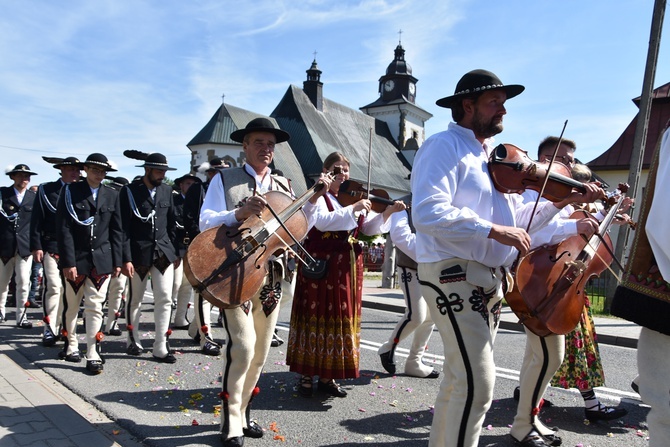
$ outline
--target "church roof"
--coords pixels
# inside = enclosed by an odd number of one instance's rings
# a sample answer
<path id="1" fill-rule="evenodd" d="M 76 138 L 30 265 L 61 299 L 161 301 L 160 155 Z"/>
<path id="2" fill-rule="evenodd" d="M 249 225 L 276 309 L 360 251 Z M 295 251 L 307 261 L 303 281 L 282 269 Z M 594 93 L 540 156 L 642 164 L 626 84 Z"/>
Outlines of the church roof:
<path id="1" fill-rule="evenodd" d="M 245 127 L 250 120 L 260 117 L 268 118 L 279 127 L 275 119 L 227 104 L 222 104 L 217 111 L 203 128 L 187 145 L 190 149 L 194 146 L 205 144 L 216 144 L 238 146 L 242 152 L 242 144 L 230 139 L 230 134 L 234 131 Z M 300 165 L 291 148 L 292 139 L 288 142 L 276 144 L 272 167 L 282 171 L 283 175 L 290 180 L 295 193 L 300 196 L 308 188 Z"/>
<path id="2" fill-rule="evenodd" d="M 237 129 L 245 127 L 248 122 L 255 118 L 263 116 L 262 115 L 243 109 L 227 104 L 222 103 L 219 108 L 209 121 L 187 145 L 189 147 L 193 145 L 213 143 L 218 144 L 231 144 L 240 145 L 229 138 L 230 134 Z"/>
<path id="3" fill-rule="evenodd" d="M 670 118 L 670 82 L 652 91 L 652 103 L 646 141 L 644 150 L 643 169 L 648 169 L 658 140 Z M 593 170 L 629 170 L 633 148 L 636 128 L 639 115 L 638 113 L 613 145 L 598 157 L 586 164 Z M 641 96 L 632 100 L 639 108 Z"/>
<path id="4" fill-rule="evenodd" d="M 386 123 L 323 97 L 323 111 L 318 111 L 303 90 L 296 86 L 291 85 L 280 102 L 271 115 L 276 119 L 282 129 L 291 134 L 291 146 L 302 167 L 305 176 L 314 178 L 321 173 L 323 161 L 330 153 L 337 151 L 342 152 L 350 161 L 350 179 L 367 184 L 368 172 L 368 149 L 370 145 L 370 129 L 373 128 L 371 150 L 372 165 L 371 174 L 371 183 L 374 187 L 408 191 L 410 187 L 408 176 L 411 168 L 396 146 L 390 131 Z"/>

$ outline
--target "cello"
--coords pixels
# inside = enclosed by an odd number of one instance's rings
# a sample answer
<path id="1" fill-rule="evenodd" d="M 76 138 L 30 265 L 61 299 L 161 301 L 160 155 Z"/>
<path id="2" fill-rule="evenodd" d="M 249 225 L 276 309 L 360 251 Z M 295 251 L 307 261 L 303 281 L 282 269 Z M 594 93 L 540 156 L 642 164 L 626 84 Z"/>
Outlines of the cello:
<path id="1" fill-rule="evenodd" d="M 556 245 L 540 247 L 530 252 L 519 261 L 516 271 L 516 284 L 530 314 L 546 327 L 552 333 L 562 335 L 569 333 L 576 327 L 581 317 L 586 300 L 585 287 L 589 280 L 600 275 L 614 259 L 611 238 L 607 233 L 609 228 L 617 218 L 618 212 L 628 185 L 620 184 L 618 189 L 623 193 L 616 202 L 611 206 L 607 214 L 600 224 L 598 232 L 588 239 L 581 235 L 573 236 Z M 576 210 L 569 219 L 577 219 L 590 216 L 586 211 Z"/>
<path id="2" fill-rule="evenodd" d="M 242 222 L 239 227 L 233 228 L 222 225 L 210 228 L 198 234 L 191 242 L 184 258 L 184 273 L 191 284 L 203 297 L 216 306 L 224 308 L 234 308 L 251 299 L 262 288 L 267 272 L 267 267 L 270 257 L 279 255 L 288 250 L 291 243 L 297 244 L 306 237 L 308 229 L 307 219 L 302 209 L 305 203 L 323 187 L 323 183 L 317 183 L 300 197 L 294 200 L 291 196 L 281 191 L 273 190 L 264 195 L 267 204 L 261 214 L 251 216 Z M 316 262 L 304 249 L 309 263 Z M 296 258 L 305 263 L 301 258 Z"/>

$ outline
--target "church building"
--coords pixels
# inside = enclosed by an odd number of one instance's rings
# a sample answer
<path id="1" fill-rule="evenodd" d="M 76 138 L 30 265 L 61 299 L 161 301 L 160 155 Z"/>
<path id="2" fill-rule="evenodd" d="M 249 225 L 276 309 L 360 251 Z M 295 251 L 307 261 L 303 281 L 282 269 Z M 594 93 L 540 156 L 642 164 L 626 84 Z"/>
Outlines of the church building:
<path id="1" fill-rule="evenodd" d="M 414 155 L 425 139 L 425 122 L 433 116 L 415 103 L 418 79 L 413 76 L 411 67 L 405 60 L 405 51 L 400 43 L 395 50 L 395 57 L 379 80 L 378 99 L 357 111 L 323 96 L 324 85 L 316 59 L 312 63 L 302 88 L 291 84 L 269 118 L 291 135 L 291 141 L 277 145 L 273 168 L 279 170 L 292 181 L 293 188 L 299 195 L 311 186 L 321 173 L 323 160 L 332 152 L 340 151 L 351 161 L 350 178 L 367 186 L 369 176 L 371 188 L 385 189 L 393 199 L 409 193 L 410 185 L 409 176 Z M 245 161 L 241 144 L 229 140 L 230 133 L 245 126 L 249 120 L 263 115 L 223 103 L 203 129 L 187 144 L 192 153 L 192 166 L 198 166 L 216 156 L 223 159 L 233 166 L 239 166 Z"/>

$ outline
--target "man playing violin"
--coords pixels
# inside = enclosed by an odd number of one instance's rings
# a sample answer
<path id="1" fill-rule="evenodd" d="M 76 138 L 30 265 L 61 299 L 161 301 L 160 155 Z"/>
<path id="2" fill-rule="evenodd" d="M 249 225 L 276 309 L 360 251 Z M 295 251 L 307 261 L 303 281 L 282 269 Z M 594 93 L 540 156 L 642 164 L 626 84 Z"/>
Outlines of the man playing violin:
<path id="1" fill-rule="evenodd" d="M 539 410 L 542 405 L 542 397 L 550 382 L 563 361 L 566 344 L 566 336 L 561 334 L 551 334 L 541 337 L 525 326 L 527 337 L 526 348 L 521 368 L 520 385 L 515 392 L 515 397 L 519 402 L 516 415 L 511 430 L 512 438 L 519 440 L 527 440 L 525 446 L 560 445 L 561 440 L 552 429 L 544 425 L 539 418 Z M 572 204 L 563 208 L 545 227 L 532 233 L 531 249 L 543 246 L 551 246 L 577 235 L 582 235 L 588 239 L 598 231 L 599 221 L 605 217 L 601 212 L 591 216 L 578 219 L 570 219 L 575 209 Z M 576 142 L 551 136 L 544 139 L 538 147 L 538 162 L 548 163 L 556 151 L 555 162 L 564 164 L 570 170 L 575 164 Z M 627 413 L 625 409 L 614 408 L 602 405 L 593 392 L 592 387 L 602 385 L 602 373 L 594 386 L 583 386 L 579 387 L 585 402 L 585 417 L 590 420 L 610 420 L 619 418 Z M 526 190 L 522 195 L 525 203 L 535 204 L 538 198 L 537 191 Z M 590 181 L 590 174 L 588 179 L 580 179 L 580 181 Z M 593 369 L 602 368 L 598 363 Z M 542 198 L 540 203 L 548 201 Z"/>
<path id="2" fill-rule="evenodd" d="M 268 272 L 263 286 L 258 293 L 240 306 L 224 309 L 222 318 L 227 340 L 223 364 L 222 384 L 221 439 L 225 447 L 243 446 L 245 437 L 258 438 L 263 437 L 263 430 L 258 423 L 250 419 L 251 399 L 260 392 L 257 382 L 268 354 L 279 311 L 279 305 L 282 294 L 284 270 L 283 263 L 272 257 L 266 268 Z M 273 160 L 276 145 L 289 140 L 290 134 L 279 129 L 267 118 L 257 118 L 250 121 L 244 129 L 239 129 L 231 133 L 230 138 L 242 144 L 246 159 L 245 164 L 240 167 L 221 170 L 212 178 L 200 212 L 200 231 L 224 224 L 230 228 L 237 228 L 249 217 L 260 214 L 268 204 L 263 195 L 269 191 L 278 190 L 293 195 L 288 179 L 272 174 L 270 166 Z"/>
<path id="3" fill-rule="evenodd" d="M 495 189 L 487 164 L 493 146 L 491 138 L 502 131 L 506 100 L 520 94 L 525 88 L 520 85 L 504 85 L 496 75 L 486 70 L 474 70 L 464 75 L 457 84 L 454 94 L 437 101 L 437 105 L 451 109 L 454 121 L 446 131 L 434 135 L 427 140 L 417 154 L 412 173 L 413 217 L 417 233 L 417 260 L 422 293 L 429 305 L 431 316 L 442 338 L 445 352 L 444 376 L 436 401 L 429 446 L 476 446 L 485 415 L 491 404 L 495 374 L 492 348 L 500 318 L 501 302 L 510 279 L 509 269 L 518 254 L 525 254 L 530 248 L 531 238 L 524 228 L 529 221 L 533 206 L 524 204 L 519 195 L 501 193 Z M 602 190 L 594 185 L 587 185 L 584 193 L 574 193 L 560 202 L 539 204 L 530 231 L 542 227 L 563 207 L 574 201 L 590 202 L 602 195 Z"/>

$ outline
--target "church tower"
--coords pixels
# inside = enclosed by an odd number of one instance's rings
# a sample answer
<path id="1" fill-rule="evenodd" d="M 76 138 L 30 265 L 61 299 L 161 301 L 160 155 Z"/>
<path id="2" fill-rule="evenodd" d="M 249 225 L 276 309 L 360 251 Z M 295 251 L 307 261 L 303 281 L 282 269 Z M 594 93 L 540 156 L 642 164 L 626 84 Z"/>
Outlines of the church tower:
<path id="1" fill-rule="evenodd" d="M 394 52 L 394 58 L 387 68 L 385 74 L 379 78 L 379 97 L 375 102 L 360 108 L 361 111 L 382 121 L 386 122 L 398 146 L 410 163 L 412 163 L 414 155 L 425 139 L 425 122 L 433 116 L 416 104 L 416 87 L 418 80 L 412 74 L 412 69 L 405 59 L 405 52 L 400 40 Z"/>

